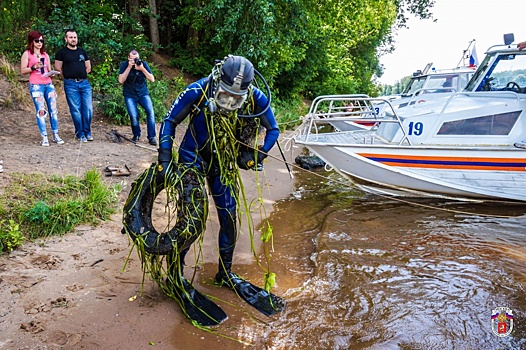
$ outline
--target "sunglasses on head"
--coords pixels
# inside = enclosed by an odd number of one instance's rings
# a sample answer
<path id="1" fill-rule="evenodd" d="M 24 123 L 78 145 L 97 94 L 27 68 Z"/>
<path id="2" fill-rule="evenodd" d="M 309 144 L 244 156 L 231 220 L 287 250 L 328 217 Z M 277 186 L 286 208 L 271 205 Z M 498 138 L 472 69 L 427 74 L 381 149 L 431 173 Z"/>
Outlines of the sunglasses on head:
<path id="1" fill-rule="evenodd" d="M 40 43 L 38 42 L 43 43 L 44 43 L 44 39 L 34 39 L 35 44 L 36 43 Z"/>

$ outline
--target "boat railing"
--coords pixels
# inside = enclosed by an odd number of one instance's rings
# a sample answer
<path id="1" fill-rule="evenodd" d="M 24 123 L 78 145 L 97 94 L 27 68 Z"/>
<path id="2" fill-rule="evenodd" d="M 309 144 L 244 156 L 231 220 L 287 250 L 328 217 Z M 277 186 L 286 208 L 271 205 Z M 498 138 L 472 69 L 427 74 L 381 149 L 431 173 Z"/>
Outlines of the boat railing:
<path id="1" fill-rule="evenodd" d="M 408 131 L 403 126 L 402 120 L 389 100 L 385 98 L 379 97 L 374 98 L 367 95 L 359 94 L 351 94 L 347 95 L 324 95 L 316 97 L 312 102 L 307 115 L 303 117 L 303 123 L 298 129 L 299 137 L 306 140 L 311 134 L 318 134 L 322 124 L 330 124 L 335 121 L 342 122 L 350 122 L 363 125 L 372 124 L 377 127 L 380 123 L 392 123 L 397 124 L 402 131 L 402 137 L 399 144 L 406 142 L 411 145 L 408 135 Z"/>

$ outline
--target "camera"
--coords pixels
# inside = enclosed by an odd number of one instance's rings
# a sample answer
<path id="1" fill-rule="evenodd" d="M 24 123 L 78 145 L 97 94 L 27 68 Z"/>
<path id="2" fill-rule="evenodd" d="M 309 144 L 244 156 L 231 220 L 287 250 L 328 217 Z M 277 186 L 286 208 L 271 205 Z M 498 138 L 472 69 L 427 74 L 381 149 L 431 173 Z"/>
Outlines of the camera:
<path id="1" fill-rule="evenodd" d="M 142 61 L 138 58 L 134 58 L 134 63 L 136 66 L 140 66 L 142 63 Z"/>

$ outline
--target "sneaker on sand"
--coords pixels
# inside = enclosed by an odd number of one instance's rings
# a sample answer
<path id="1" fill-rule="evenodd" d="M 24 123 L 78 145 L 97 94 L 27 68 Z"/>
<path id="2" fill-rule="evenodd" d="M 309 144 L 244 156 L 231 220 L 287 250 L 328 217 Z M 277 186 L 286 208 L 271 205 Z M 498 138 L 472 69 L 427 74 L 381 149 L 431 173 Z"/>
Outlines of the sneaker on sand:
<path id="1" fill-rule="evenodd" d="M 47 138 L 47 136 L 43 136 L 42 139 L 41 145 L 44 146 L 49 146 L 48 136 Z"/>
<path id="2" fill-rule="evenodd" d="M 87 139 L 85 136 L 81 136 L 83 137 L 77 138 L 77 141 L 84 142 L 84 143 L 89 141 Z"/>
<path id="3" fill-rule="evenodd" d="M 87 141 L 93 141 L 94 139 L 92 135 L 90 134 L 89 133 L 86 137 Z"/>
<path id="4" fill-rule="evenodd" d="M 65 143 L 60 137 L 57 132 L 57 134 L 54 134 L 53 137 L 52 141 L 55 143 L 59 144 L 63 144 Z"/>
<path id="5" fill-rule="evenodd" d="M 153 138 L 149 138 L 149 144 L 155 146 L 157 146 L 156 138 L 152 137 Z"/>
<path id="6" fill-rule="evenodd" d="M 523 141 L 517 142 L 513 145 L 518 148 L 525 148 L 526 150 L 526 140 L 521 140 Z"/>

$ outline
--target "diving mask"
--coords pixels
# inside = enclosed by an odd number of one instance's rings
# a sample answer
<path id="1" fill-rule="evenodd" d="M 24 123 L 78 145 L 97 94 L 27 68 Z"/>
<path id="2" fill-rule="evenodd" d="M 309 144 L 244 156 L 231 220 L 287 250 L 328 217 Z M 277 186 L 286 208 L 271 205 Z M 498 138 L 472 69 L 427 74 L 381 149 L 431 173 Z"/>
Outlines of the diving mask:
<path id="1" fill-rule="evenodd" d="M 221 83 L 220 83 L 215 93 L 214 99 L 216 103 L 219 108 L 230 112 L 239 109 L 243 104 L 246 100 L 247 96 L 247 92 L 245 89 L 244 93 L 235 93 L 224 88 Z"/>

